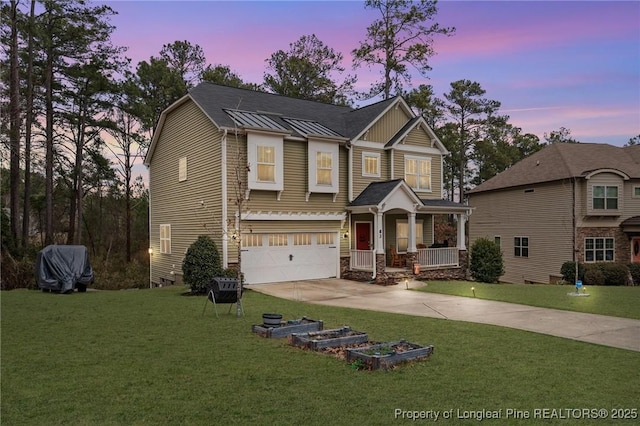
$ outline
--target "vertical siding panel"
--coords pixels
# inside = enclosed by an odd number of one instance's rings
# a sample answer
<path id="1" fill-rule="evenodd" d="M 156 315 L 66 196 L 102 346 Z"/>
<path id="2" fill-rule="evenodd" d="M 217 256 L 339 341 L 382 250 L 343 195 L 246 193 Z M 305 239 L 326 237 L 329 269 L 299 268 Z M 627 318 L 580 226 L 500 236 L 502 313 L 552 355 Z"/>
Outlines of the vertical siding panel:
<path id="1" fill-rule="evenodd" d="M 402 108 L 392 108 L 371 127 L 367 136 L 367 140 L 385 143 L 389 141 L 411 118 Z"/>

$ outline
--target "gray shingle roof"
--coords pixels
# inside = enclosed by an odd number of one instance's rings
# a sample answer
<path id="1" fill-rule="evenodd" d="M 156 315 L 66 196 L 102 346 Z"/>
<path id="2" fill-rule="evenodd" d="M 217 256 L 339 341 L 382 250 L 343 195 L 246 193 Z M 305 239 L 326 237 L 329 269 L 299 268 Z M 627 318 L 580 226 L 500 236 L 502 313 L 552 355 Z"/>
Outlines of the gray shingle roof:
<path id="1" fill-rule="evenodd" d="M 370 184 L 351 202 L 350 206 L 366 206 L 377 205 L 403 181 L 402 179 L 395 179 L 395 180 L 376 182 Z"/>
<path id="2" fill-rule="evenodd" d="M 522 160 L 503 172 L 488 180 L 470 191 L 471 194 L 481 192 L 534 184 L 585 176 L 591 172 L 601 169 L 614 169 L 626 174 L 631 178 L 640 178 L 640 146 L 634 146 L 622 148 L 606 144 L 578 143 L 556 143 L 547 146 L 541 150 Z"/>
<path id="3" fill-rule="evenodd" d="M 308 120 L 319 123 L 327 133 L 333 132 L 337 135 L 348 136 L 353 130 L 347 131 L 346 115 L 355 110 L 346 106 L 341 106 L 294 98 L 246 89 L 230 87 L 205 82 L 198 85 L 189 92 L 190 96 L 217 125 L 223 127 L 235 127 L 235 122 L 224 110 L 237 110 L 267 115 L 280 126 L 295 132 L 297 131 L 290 124 L 283 120 L 283 117 L 304 120 Z"/>

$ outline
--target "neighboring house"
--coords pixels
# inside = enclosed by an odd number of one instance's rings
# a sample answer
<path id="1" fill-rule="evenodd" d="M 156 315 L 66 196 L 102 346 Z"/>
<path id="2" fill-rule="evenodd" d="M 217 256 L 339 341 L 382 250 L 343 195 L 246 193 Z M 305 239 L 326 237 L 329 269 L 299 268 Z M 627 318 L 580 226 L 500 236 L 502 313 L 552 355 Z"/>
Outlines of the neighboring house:
<path id="1" fill-rule="evenodd" d="M 162 113 L 145 161 L 149 169 L 151 283 L 160 283 L 164 280 L 181 281 L 181 266 L 185 251 L 200 234 L 208 234 L 217 243 L 224 267 L 237 265 L 239 241 L 242 247 L 241 266 L 247 284 L 332 277 L 346 277 L 384 281 L 388 278 L 391 264 L 403 275 L 417 263 L 421 265 L 423 277 L 431 275 L 462 277 L 466 274 L 465 222 L 470 207 L 442 200 L 442 178 L 443 156 L 449 154 L 421 116 L 415 116 L 401 96 L 356 109 L 206 83 L 202 83 Z M 455 215 L 458 225 L 457 247 L 427 248 L 435 243 L 433 228 L 435 214 Z"/>
<path id="2" fill-rule="evenodd" d="M 618 147 L 605 144 L 571 143 L 556 143 L 546 147 L 470 191 L 469 199 L 474 211 L 469 223 L 470 244 L 483 236 L 501 244 L 506 273 L 500 280 L 513 283 L 551 283 L 559 281 L 562 263 L 576 259 L 586 263 L 601 261 L 624 263 L 640 262 L 640 146 Z"/>

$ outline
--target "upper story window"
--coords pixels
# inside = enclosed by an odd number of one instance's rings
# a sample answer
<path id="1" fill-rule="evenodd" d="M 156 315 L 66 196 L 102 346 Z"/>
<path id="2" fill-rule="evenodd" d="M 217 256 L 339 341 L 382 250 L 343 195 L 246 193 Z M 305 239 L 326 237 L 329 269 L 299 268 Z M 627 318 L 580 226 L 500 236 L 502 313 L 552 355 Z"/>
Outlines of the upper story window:
<path id="1" fill-rule="evenodd" d="M 308 187 L 307 198 L 312 193 L 328 193 L 337 194 L 339 191 L 339 173 L 338 169 L 339 163 L 339 145 L 334 142 L 329 142 L 309 140 L 308 145 Z"/>
<path id="2" fill-rule="evenodd" d="M 248 190 L 258 190 L 281 191 L 284 189 L 284 179 L 283 136 L 259 133 L 248 133 L 247 140 L 248 182 Z"/>
<path id="3" fill-rule="evenodd" d="M 161 224 L 159 228 L 160 238 L 160 254 L 171 254 L 171 224 Z"/>
<path id="4" fill-rule="evenodd" d="M 633 188 L 632 197 L 635 198 L 640 198 L 640 186 L 634 186 Z"/>
<path id="5" fill-rule="evenodd" d="M 411 188 L 417 191 L 431 191 L 431 159 L 426 157 L 421 157 L 405 156 L 405 180 Z"/>
<path id="6" fill-rule="evenodd" d="M 316 185 L 332 185 L 332 173 L 333 169 L 332 152 L 316 152 Z"/>
<path id="7" fill-rule="evenodd" d="M 187 157 L 182 157 L 180 158 L 179 159 L 179 180 L 180 182 L 188 180 L 187 179 Z"/>
<path id="8" fill-rule="evenodd" d="M 380 153 L 362 152 L 362 177 L 380 177 Z"/>
<path id="9" fill-rule="evenodd" d="M 275 171 L 276 167 L 275 158 L 275 147 L 271 146 L 263 146 L 257 145 L 257 180 L 260 182 L 275 182 Z"/>
<path id="10" fill-rule="evenodd" d="M 618 210 L 618 186 L 593 185 L 593 209 L 606 210 Z"/>

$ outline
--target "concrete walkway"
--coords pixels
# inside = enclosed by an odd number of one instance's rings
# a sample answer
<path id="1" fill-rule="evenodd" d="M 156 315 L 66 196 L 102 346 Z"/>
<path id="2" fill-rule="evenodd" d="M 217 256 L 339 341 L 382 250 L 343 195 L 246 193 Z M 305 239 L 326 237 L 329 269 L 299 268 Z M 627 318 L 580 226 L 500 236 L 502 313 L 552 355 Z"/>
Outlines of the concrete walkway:
<path id="1" fill-rule="evenodd" d="M 407 290 L 404 284 L 400 284 L 386 287 L 340 279 L 323 279 L 246 286 L 250 289 L 262 293 L 281 298 L 317 304 L 438 318 L 496 325 L 524 330 L 640 352 L 640 320 L 622 318 L 534 307 L 509 303 Z M 409 289 L 424 284 L 414 281 L 409 283 Z"/>

